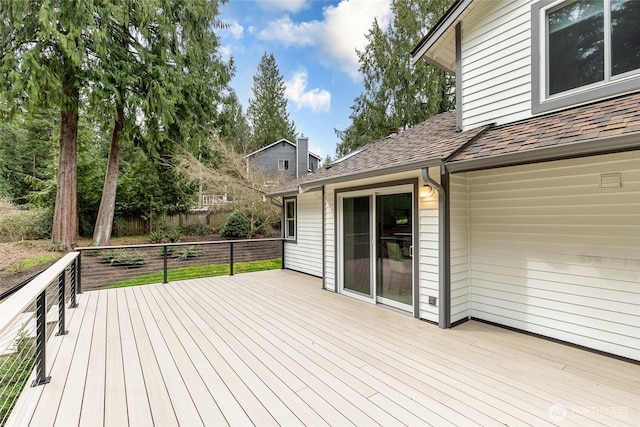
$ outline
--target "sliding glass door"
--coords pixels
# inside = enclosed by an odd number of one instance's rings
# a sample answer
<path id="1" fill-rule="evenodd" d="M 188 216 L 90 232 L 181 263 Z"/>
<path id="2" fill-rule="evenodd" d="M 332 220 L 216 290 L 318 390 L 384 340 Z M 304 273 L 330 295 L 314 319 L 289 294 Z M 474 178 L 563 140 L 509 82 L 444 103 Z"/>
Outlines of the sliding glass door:
<path id="1" fill-rule="evenodd" d="M 413 284 L 412 237 L 413 212 L 412 193 L 401 193 L 399 194 L 388 194 L 376 196 L 376 230 L 377 234 L 376 263 L 376 294 L 378 301 L 390 305 L 412 305 Z"/>
<path id="2" fill-rule="evenodd" d="M 339 216 L 339 276 L 341 292 L 366 301 L 380 303 L 409 311 L 413 309 L 413 194 L 411 185 L 345 193 L 338 196 Z"/>
<path id="3" fill-rule="evenodd" d="M 369 298 L 373 297 L 371 282 L 371 223 L 370 219 L 371 213 L 371 196 L 343 198 L 343 289 Z"/>

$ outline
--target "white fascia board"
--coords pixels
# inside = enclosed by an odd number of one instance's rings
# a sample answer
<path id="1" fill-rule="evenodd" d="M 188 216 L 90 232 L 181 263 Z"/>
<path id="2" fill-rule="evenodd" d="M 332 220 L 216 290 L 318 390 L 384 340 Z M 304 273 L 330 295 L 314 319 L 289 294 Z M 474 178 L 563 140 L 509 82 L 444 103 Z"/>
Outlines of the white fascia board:
<path id="1" fill-rule="evenodd" d="M 412 55 L 412 64 L 414 65 L 421 59 L 426 56 L 427 52 L 433 47 L 436 42 L 449 32 L 453 31 L 457 22 L 472 2 L 474 0 L 460 0 L 449 9 L 435 27 L 430 30 L 411 53 Z M 435 62 L 432 58 L 432 63 Z"/>
<path id="2" fill-rule="evenodd" d="M 272 147 L 284 141 L 295 147 L 296 147 L 296 145 L 286 139 L 283 138 L 267 146 L 261 148 L 251 153 L 246 155 L 245 158 L 248 158 L 254 155 L 259 152 L 263 151 Z"/>

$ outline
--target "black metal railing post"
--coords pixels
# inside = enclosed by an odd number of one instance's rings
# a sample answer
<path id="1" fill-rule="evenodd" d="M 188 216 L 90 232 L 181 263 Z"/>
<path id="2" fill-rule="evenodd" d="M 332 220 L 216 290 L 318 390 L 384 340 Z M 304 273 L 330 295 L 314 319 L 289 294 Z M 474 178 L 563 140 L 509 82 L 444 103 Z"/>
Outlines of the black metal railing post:
<path id="1" fill-rule="evenodd" d="M 233 242 L 230 242 L 230 276 L 233 276 L 234 274 L 234 246 Z"/>
<path id="2" fill-rule="evenodd" d="M 66 311 L 65 302 L 65 293 L 66 281 L 65 279 L 66 271 L 63 271 L 58 278 L 58 331 L 55 336 L 65 335 L 69 332 L 65 328 L 65 309 Z"/>
<path id="3" fill-rule="evenodd" d="M 77 272 L 76 277 L 76 294 L 82 294 L 82 289 L 81 280 L 82 276 L 81 261 L 82 252 L 79 252 L 77 257 L 76 260 L 76 268 Z"/>
<path id="4" fill-rule="evenodd" d="M 285 269 L 285 239 L 282 239 L 281 244 L 281 269 Z"/>
<path id="5" fill-rule="evenodd" d="M 78 274 L 79 255 L 74 262 L 70 266 L 70 301 L 69 308 L 76 308 L 78 305 L 76 298 Z"/>
<path id="6" fill-rule="evenodd" d="M 50 382 L 51 377 L 46 375 L 46 289 L 37 297 L 36 320 L 36 354 L 37 358 L 36 365 L 36 377 L 32 383 L 32 387 L 46 384 Z"/>
<path id="7" fill-rule="evenodd" d="M 168 283 L 168 256 L 167 245 L 163 246 L 163 283 Z"/>

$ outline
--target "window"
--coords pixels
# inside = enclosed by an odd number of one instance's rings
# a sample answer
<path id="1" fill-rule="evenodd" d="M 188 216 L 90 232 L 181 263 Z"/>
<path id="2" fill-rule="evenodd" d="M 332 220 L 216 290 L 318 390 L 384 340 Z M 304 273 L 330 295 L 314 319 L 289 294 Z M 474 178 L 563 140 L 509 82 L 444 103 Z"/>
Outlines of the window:
<path id="1" fill-rule="evenodd" d="M 289 170 L 289 160 L 285 160 L 282 159 L 278 160 L 278 170 L 281 171 L 285 171 Z"/>
<path id="2" fill-rule="evenodd" d="M 638 22 L 640 15 L 640 2 L 636 0 L 576 0 L 559 2 L 545 0 L 532 5 L 533 101 L 534 113 L 590 101 L 640 88 L 640 26 Z"/>
<path id="3" fill-rule="evenodd" d="M 295 240 L 296 236 L 296 199 L 285 199 L 284 204 L 284 236 L 286 239 Z"/>

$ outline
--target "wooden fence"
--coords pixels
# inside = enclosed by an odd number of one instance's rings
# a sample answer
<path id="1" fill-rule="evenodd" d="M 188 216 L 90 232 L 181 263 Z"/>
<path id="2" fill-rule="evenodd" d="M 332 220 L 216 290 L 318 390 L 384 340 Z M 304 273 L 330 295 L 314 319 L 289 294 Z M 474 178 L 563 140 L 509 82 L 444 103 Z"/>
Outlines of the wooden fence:
<path id="1" fill-rule="evenodd" d="M 220 204 L 221 208 L 213 210 L 201 211 L 190 211 L 183 213 L 171 215 L 163 215 L 156 218 L 148 219 L 143 219 L 139 217 L 131 217 L 117 218 L 114 223 L 114 235 L 119 236 L 146 235 L 163 226 L 170 228 L 184 227 L 194 225 L 202 225 L 215 230 L 219 229 L 233 210 L 232 204 Z"/>

